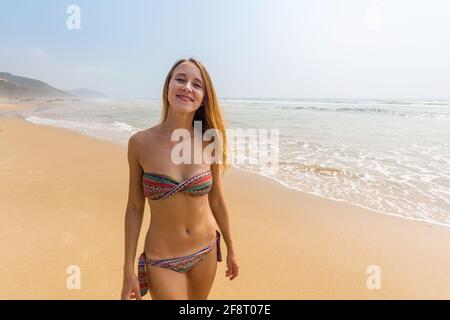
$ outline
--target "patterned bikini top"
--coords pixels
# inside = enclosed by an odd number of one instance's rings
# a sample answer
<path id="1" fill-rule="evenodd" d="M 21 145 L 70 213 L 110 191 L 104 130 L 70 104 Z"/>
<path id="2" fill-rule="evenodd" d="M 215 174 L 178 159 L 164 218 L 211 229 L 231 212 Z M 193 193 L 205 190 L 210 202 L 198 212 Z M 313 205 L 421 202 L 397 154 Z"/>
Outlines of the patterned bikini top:
<path id="1" fill-rule="evenodd" d="M 213 179 L 211 170 L 209 170 L 195 175 L 188 179 L 182 182 L 179 182 L 169 176 L 152 173 L 148 173 L 144 172 L 143 177 L 143 190 L 146 197 L 152 200 L 161 200 L 172 196 L 179 191 L 188 193 L 194 196 L 200 196 L 208 193 L 212 186 Z"/>

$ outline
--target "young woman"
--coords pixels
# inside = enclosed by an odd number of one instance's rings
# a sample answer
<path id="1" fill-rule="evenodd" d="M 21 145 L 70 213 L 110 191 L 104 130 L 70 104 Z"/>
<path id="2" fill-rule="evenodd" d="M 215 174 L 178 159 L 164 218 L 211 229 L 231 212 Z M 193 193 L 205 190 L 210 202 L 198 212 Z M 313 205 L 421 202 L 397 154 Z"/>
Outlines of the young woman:
<path id="1" fill-rule="evenodd" d="M 226 163 L 226 134 L 221 111 L 212 82 L 206 69 L 199 61 L 191 58 L 177 61 L 167 75 L 163 91 L 163 106 L 162 121 L 154 127 L 138 132 L 131 136 L 128 143 L 129 181 L 129 194 L 125 217 L 125 252 L 122 299 L 140 299 L 149 289 L 152 299 L 207 299 L 216 274 L 217 262 L 222 260 L 220 245 L 221 235 L 227 247 L 227 267 L 226 276 L 232 280 L 237 277 L 239 269 L 234 248 L 227 209 L 222 190 L 221 179 Z M 172 141 L 172 133 L 177 129 L 183 129 L 188 138 L 183 143 L 191 146 L 191 159 L 194 159 L 195 145 L 194 137 L 201 136 L 207 129 L 213 129 L 221 134 L 218 153 L 221 161 L 214 162 L 212 157 L 188 163 L 181 163 L 173 160 L 177 153 L 172 151 L 179 141 Z M 147 197 L 151 212 L 151 222 L 146 236 L 144 249 L 139 258 L 138 277 L 134 270 L 137 246 L 145 204 Z M 201 155 L 210 142 L 200 140 Z M 201 133 L 195 125 L 194 121 L 201 121 Z M 219 227 L 222 234 L 217 230 L 216 223 Z"/>

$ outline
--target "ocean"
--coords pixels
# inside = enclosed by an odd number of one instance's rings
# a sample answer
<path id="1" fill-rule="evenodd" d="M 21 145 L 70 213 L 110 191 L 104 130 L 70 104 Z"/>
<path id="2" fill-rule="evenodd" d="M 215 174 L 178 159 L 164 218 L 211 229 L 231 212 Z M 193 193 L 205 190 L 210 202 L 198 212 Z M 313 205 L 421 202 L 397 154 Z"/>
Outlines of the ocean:
<path id="1" fill-rule="evenodd" d="M 428 100 L 311 99 L 221 99 L 221 103 L 228 128 L 279 130 L 278 171 L 269 170 L 268 163 L 233 163 L 233 167 L 270 177 L 288 187 L 327 198 L 347 202 L 385 214 L 393 215 L 440 225 L 450 226 L 450 101 Z M 38 103 L 35 108 L 25 111 L 8 112 L 34 123 L 63 127 L 125 145 L 133 132 L 154 126 L 160 121 L 162 102 L 157 100 L 142 100 L 128 101 L 113 100 L 109 101 L 58 101 Z M 246 160 L 250 160 L 244 149 L 235 147 L 234 151 L 243 153 Z M 271 139 L 258 139 L 257 145 L 269 144 Z"/>

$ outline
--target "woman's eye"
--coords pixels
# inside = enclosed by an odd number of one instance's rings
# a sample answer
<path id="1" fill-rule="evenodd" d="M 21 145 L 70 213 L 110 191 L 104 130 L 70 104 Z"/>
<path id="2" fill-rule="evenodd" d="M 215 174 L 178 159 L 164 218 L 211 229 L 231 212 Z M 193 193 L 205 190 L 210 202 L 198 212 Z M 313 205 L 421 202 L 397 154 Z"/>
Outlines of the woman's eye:
<path id="1" fill-rule="evenodd" d="M 175 80 L 181 83 L 185 81 L 184 79 L 177 79 Z M 193 85 L 197 88 L 201 88 L 201 85 L 197 84 Z"/>

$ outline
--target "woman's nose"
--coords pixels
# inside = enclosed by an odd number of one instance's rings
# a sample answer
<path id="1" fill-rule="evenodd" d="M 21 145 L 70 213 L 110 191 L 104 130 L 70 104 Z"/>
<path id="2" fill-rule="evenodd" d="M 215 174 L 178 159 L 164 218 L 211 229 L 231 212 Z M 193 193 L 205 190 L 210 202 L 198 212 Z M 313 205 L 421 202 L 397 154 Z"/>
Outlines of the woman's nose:
<path id="1" fill-rule="evenodd" d="M 181 88 L 184 90 L 189 89 L 187 90 L 192 91 L 192 89 L 190 85 L 189 86 L 189 82 L 188 82 Z"/>

